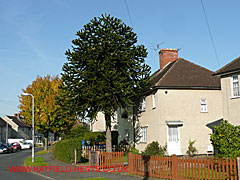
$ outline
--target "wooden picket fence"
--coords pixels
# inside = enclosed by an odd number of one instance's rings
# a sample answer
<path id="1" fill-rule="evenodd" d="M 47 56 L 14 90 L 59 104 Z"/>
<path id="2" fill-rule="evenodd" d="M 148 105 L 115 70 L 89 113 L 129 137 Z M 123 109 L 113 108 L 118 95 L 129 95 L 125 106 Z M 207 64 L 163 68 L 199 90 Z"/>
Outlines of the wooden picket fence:
<path id="1" fill-rule="evenodd" d="M 109 153 L 105 152 L 99 152 L 98 157 L 98 162 L 99 166 L 102 170 L 104 168 L 119 167 L 123 167 L 124 165 L 124 152 L 113 152 Z"/>
<path id="2" fill-rule="evenodd" d="M 173 180 L 191 180 L 195 179 L 202 180 L 237 180 L 237 159 L 222 159 L 189 157 L 178 157 L 174 155 L 170 157 L 152 156 L 147 156 L 137 155 L 129 153 L 128 156 L 128 170 L 129 174 L 133 174 L 148 177 L 152 177 Z"/>
<path id="3" fill-rule="evenodd" d="M 103 146 L 82 146 L 82 157 L 89 157 L 89 151 L 93 151 L 106 152 L 106 148 L 105 145 Z M 126 152 L 130 149 L 130 145 L 118 145 L 120 146 L 113 145 L 112 150 L 114 152 L 122 151 Z"/>

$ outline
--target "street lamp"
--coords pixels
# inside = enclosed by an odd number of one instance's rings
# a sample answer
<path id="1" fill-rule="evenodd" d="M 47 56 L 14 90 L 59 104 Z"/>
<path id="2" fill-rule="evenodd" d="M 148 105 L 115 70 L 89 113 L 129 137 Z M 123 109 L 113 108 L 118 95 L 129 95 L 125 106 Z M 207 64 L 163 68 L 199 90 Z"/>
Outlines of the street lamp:
<path id="1" fill-rule="evenodd" d="M 26 93 L 22 93 L 23 96 L 31 96 L 32 98 L 32 138 L 33 142 L 32 147 L 32 162 L 34 162 L 34 142 L 35 144 L 34 137 L 34 96 L 32 94 Z"/>

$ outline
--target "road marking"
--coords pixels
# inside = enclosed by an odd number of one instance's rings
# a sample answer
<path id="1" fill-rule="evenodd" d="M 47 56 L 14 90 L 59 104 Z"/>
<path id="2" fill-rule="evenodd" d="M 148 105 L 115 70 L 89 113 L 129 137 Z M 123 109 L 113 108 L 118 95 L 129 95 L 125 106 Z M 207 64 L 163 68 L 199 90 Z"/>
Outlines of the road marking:
<path id="1" fill-rule="evenodd" d="M 57 180 L 55 179 L 42 174 L 40 174 L 36 172 L 32 172 L 34 171 L 30 172 L 36 175 L 40 176 L 44 178 L 52 180 Z"/>

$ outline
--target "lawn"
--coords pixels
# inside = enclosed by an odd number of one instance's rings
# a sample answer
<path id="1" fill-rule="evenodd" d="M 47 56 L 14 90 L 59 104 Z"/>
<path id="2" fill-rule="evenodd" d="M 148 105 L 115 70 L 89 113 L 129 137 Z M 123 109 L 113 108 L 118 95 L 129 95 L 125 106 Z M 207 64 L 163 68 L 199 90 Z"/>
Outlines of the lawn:
<path id="1" fill-rule="evenodd" d="M 185 176 L 183 177 L 187 178 L 186 177 L 194 179 L 194 178 L 197 179 L 197 178 L 202 179 L 207 179 L 209 176 L 211 180 L 212 178 L 217 179 L 223 179 L 223 174 L 222 170 L 219 174 L 219 170 L 217 167 L 217 171 L 214 169 L 203 168 L 205 167 L 201 168 L 199 168 L 199 173 L 197 169 L 195 173 L 195 170 L 185 169 L 184 172 L 184 176 L 183 174 L 183 170 L 181 173 L 181 177 Z M 231 173 L 229 169 L 229 177 L 227 177 L 227 173 L 225 172 L 224 176 L 226 177 L 224 178 L 231 178 L 231 176 L 234 176 L 233 172 Z M 179 175 L 180 177 L 180 173 L 179 171 Z M 221 177 L 221 178 L 219 177 L 220 175 Z M 205 176 L 206 173 L 206 178 Z"/>
<path id="2" fill-rule="evenodd" d="M 49 151 L 42 150 L 37 152 L 34 154 L 37 155 L 48 154 Z"/>
<path id="3" fill-rule="evenodd" d="M 125 154 L 124 155 L 124 162 L 128 162 L 128 153 L 127 153 Z"/>
<path id="4" fill-rule="evenodd" d="M 25 166 L 44 166 L 48 165 L 45 161 L 43 157 L 36 157 L 34 158 L 35 162 L 33 164 L 32 161 L 32 157 L 27 157 L 29 158 L 25 159 L 25 163 L 24 161 Z"/>

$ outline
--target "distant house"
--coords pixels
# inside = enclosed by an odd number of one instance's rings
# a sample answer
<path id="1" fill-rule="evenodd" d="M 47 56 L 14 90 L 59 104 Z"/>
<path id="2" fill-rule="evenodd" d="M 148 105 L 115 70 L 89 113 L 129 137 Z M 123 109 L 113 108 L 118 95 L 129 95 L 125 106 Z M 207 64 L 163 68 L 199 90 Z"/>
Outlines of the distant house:
<path id="1" fill-rule="evenodd" d="M 136 147 L 141 151 L 145 149 L 147 145 L 153 141 L 158 141 L 163 147 L 166 143 L 169 156 L 170 155 L 175 154 L 179 155 L 186 154 L 189 140 L 196 140 L 195 146 L 200 154 L 206 154 L 211 145 L 210 138 L 211 129 L 206 126 L 206 125 L 219 119 L 222 117 L 222 100 L 220 82 L 220 77 L 212 76 L 213 72 L 205 68 L 195 64 L 182 58 L 178 58 L 178 50 L 170 49 L 163 49 L 159 52 L 160 68 L 151 77 L 151 85 L 149 90 L 142 96 L 142 111 L 139 118 L 138 118 L 141 129 L 141 138 Z"/>
<path id="2" fill-rule="evenodd" d="M 0 141 L 1 143 L 5 143 L 6 141 L 7 133 L 9 135 L 10 130 L 11 132 L 11 127 L 12 126 L 8 125 L 7 124 L 0 116 Z M 8 131 L 5 130 L 8 129 Z"/>
<path id="3" fill-rule="evenodd" d="M 16 114 L 13 116 L 4 116 L 3 119 L 11 128 L 8 135 L 8 138 L 17 138 L 32 139 L 32 134 L 31 136 L 32 130 L 31 132 L 31 127 L 25 124 L 21 118 Z"/>
<path id="4" fill-rule="evenodd" d="M 99 112 L 97 115 L 96 119 L 91 123 L 90 124 L 90 131 L 95 132 L 106 132 L 106 128 L 105 117 L 103 112 Z M 118 138 L 119 137 L 118 128 L 119 127 L 117 122 L 118 122 L 117 118 L 118 114 L 116 112 L 116 116 L 115 114 L 114 119 L 112 118 L 111 128 L 112 136 L 112 140 L 113 144 L 117 144 L 119 143 Z"/>
<path id="5" fill-rule="evenodd" d="M 116 142 L 117 140 L 117 144 L 126 143 L 132 145 L 133 145 L 134 141 L 134 137 L 133 118 L 132 114 L 127 114 L 125 110 L 122 108 L 118 108 L 115 116 L 114 119 L 112 117 L 111 130 L 113 135 L 114 133 L 114 137 L 118 139 L 115 139 Z M 97 116 L 95 121 L 93 121 L 90 125 L 90 130 L 93 132 L 106 132 L 105 118 L 103 113 L 101 112 L 99 112 Z M 133 108 L 132 107 L 128 107 L 128 111 L 131 112 L 133 112 Z"/>
<path id="6" fill-rule="evenodd" d="M 235 125 L 240 125 L 240 81 L 240 57 L 239 57 L 234 60 L 223 67 L 214 73 L 214 75 L 220 77 L 221 79 L 222 94 L 223 112 L 223 119 L 226 120 Z"/>

